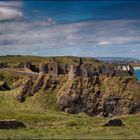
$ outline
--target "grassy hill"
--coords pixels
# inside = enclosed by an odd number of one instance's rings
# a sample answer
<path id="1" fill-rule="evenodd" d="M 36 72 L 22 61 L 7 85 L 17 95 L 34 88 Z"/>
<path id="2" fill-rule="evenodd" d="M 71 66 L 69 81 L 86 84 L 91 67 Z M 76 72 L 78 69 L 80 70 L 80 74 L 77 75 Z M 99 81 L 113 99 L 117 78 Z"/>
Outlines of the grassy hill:
<path id="1" fill-rule="evenodd" d="M 107 122 L 110 118 L 91 117 L 84 113 L 80 113 L 75 115 L 65 113 L 61 111 L 58 107 L 57 101 L 58 91 L 60 92 L 60 89 L 63 89 L 63 84 L 70 84 L 66 77 L 62 76 L 63 77 L 59 77 L 59 83 L 54 91 L 50 89 L 46 90 L 42 89 L 37 92 L 34 96 L 28 97 L 27 95 L 25 102 L 21 103 L 17 100 L 17 96 L 21 90 L 21 86 L 17 86 L 17 87 L 9 91 L 0 91 L 0 120 L 9 119 L 15 119 L 23 122 L 27 127 L 22 129 L 14 130 L 0 130 L 0 139 L 60 139 L 140 139 L 140 114 L 134 115 L 126 115 L 114 117 L 115 118 L 120 118 L 126 126 L 120 127 L 103 127 L 102 125 Z M 100 77 L 99 87 L 102 93 L 107 95 L 111 93 L 121 95 L 122 92 L 124 96 L 135 97 L 136 101 L 139 101 L 139 88 L 134 77 L 130 78 L 124 77 L 125 78 L 116 77 L 112 78 Z M 0 56 L 0 62 L 7 62 L 11 64 L 11 65 L 15 65 L 21 62 L 30 61 L 37 65 L 41 62 L 48 62 L 50 58 L 45 57 L 23 56 Z M 0 72 L 0 81 L 6 81 L 9 86 L 14 86 L 20 84 L 22 86 L 28 77 L 17 75 L 13 73 L 7 72 Z M 66 63 L 71 63 L 75 60 L 80 60 L 76 57 L 57 57 L 55 61 Z M 98 65 L 102 64 L 98 60 L 90 58 L 84 58 L 84 61 L 89 62 L 93 62 Z"/>
<path id="2" fill-rule="evenodd" d="M 19 55 L 15 56 L 17 55 L 10 56 L 12 55 L 8 55 L 6 56 L 0 56 L 0 62 L 7 62 L 9 64 L 17 64 L 21 62 L 24 62 L 31 61 L 33 64 L 46 63 L 54 57 L 48 57 L 32 56 L 21 56 Z M 74 60 L 77 60 L 78 62 L 79 58 L 80 57 L 66 56 L 56 56 L 55 58 L 57 62 L 68 64 L 73 63 Z M 96 59 L 92 58 L 83 58 L 83 61 L 88 62 L 86 63 L 91 62 L 98 63 L 100 62 Z"/>

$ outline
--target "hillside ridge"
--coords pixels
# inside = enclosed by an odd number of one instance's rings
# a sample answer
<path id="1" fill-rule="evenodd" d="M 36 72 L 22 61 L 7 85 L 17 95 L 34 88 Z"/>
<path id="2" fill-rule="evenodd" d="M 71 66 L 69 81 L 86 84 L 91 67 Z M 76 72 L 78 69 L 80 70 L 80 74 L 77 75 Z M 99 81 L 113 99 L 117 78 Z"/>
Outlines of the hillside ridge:
<path id="1" fill-rule="evenodd" d="M 14 89 L 18 88 L 20 89 L 16 96 L 17 100 L 21 102 L 21 105 L 24 101 L 26 104 L 26 98 L 29 97 L 35 96 L 41 92 L 48 94 L 52 94 L 53 99 L 55 95 L 54 103 L 59 109 L 68 113 L 75 114 L 82 112 L 84 112 L 91 116 L 99 116 L 106 117 L 110 115 L 118 115 L 135 113 L 139 112 L 140 104 L 138 98 L 140 87 L 134 75 L 134 68 L 130 65 L 119 65 L 105 64 L 95 59 L 91 61 L 90 59 L 76 58 L 69 58 L 68 63 L 63 63 L 67 61 L 66 57 L 58 58 L 52 57 L 46 61 L 44 60 L 39 62 L 40 59 L 34 58 L 35 66 L 30 60 L 29 58 L 27 62 L 21 61 L 23 62 L 18 61 L 18 65 L 11 61 L 10 65 L 13 64 L 13 68 L 18 71 L 25 71 L 24 75 L 13 74 L 13 72 L 3 70 L 6 68 L 11 69 L 11 67 L 8 67 L 8 64 L 1 68 L 1 81 L 6 81 L 10 83 Z M 28 74 L 32 72 L 35 72 L 37 76 Z M 2 67 L 2 64 L 7 62 L 0 62 Z M 37 68 L 36 65 L 40 65 Z"/>

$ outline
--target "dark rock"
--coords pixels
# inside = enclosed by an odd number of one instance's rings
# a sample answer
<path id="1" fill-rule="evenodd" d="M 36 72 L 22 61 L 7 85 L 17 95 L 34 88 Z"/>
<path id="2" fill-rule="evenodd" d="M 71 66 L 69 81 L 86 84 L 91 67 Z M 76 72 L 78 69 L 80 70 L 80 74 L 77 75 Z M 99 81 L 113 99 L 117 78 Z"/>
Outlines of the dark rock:
<path id="1" fill-rule="evenodd" d="M 14 120 L 0 120 L 0 129 L 12 129 L 25 128 L 26 127 L 22 122 Z"/>
<path id="2" fill-rule="evenodd" d="M 5 81 L 3 84 L 3 88 L 7 89 L 5 90 L 10 90 L 10 88 Z"/>
<path id="3" fill-rule="evenodd" d="M 20 93 L 17 97 L 17 100 L 21 102 L 24 102 L 25 101 L 25 97 L 28 95 L 31 95 L 32 93 L 33 79 L 31 78 L 27 80 L 21 89 Z"/>
<path id="4" fill-rule="evenodd" d="M 39 72 L 39 69 L 35 67 L 37 66 L 33 65 L 30 61 L 28 61 L 24 63 L 24 68 L 26 68 L 34 72 Z"/>
<path id="5" fill-rule="evenodd" d="M 37 82 L 34 87 L 33 92 L 33 94 L 39 91 L 43 85 L 44 83 L 45 74 L 44 73 L 40 73 L 38 77 Z"/>
<path id="6" fill-rule="evenodd" d="M 102 126 L 124 126 L 124 125 L 120 119 L 112 119 L 114 120 L 110 120 L 105 124 Z"/>
<path id="7" fill-rule="evenodd" d="M 0 85 L 0 91 L 3 91 L 10 90 L 10 88 L 7 84 L 6 82 L 1 82 Z"/>
<path id="8" fill-rule="evenodd" d="M 99 89 L 95 94 L 96 98 L 98 98 L 99 97 L 101 93 Z"/>
<path id="9" fill-rule="evenodd" d="M 64 92 L 66 93 L 61 93 L 59 97 L 57 103 L 58 101 L 59 108 L 64 111 L 71 114 L 76 114 L 80 112 L 84 112 L 88 114 L 89 115 L 93 116 L 97 115 L 101 113 L 101 109 L 100 108 L 98 108 L 102 106 L 102 102 L 101 102 L 99 97 L 101 96 L 100 90 L 97 90 L 95 93 L 94 87 L 92 88 L 88 85 L 93 85 L 95 79 L 94 78 L 92 79 L 88 79 L 83 81 L 83 83 L 80 82 L 82 81 L 76 80 L 69 84 L 69 86 L 64 89 Z M 85 86 L 83 90 L 82 84 L 83 85 Z"/>
<path id="10" fill-rule="evenodd" d="M 23 102 L 25 101 L 25 97 L 22 95 L 17 95 L 17 100 L 22 103 Z"/>
<path id="11" fill-rule="evenodd" d="M 71 114 L 76 114 L 80 112 L 84 112 L 91 116 L 110 117 L 110 115 L 112 116 L 116 116 L 124 114 L 128 114 L 132 113 L 139 112 L 140 108 L 140 104 L 139 106 L 138 103 L 133 100 L 123 96 L 117 96 L 117 92 L 115 96 L 114 94 L 113 96 L 112 91 L 114 91 L 113 87 L 110 86 L 109 89 L 112 89 L 110 93 L 105 92 L 104 94 L 101 89 L 100 91 L 101 86 L 99 85 L 104 81 L 99 81 L 99 77 L 95 76 L 96 77 L 92 77 L 80 80 L 80 79 L 76 78 L 71 81 L 68 81 L 68 82 L 67 86 L 63 88 L 59 94 L 57 102 L 60 109 L 61 110 Z"/>

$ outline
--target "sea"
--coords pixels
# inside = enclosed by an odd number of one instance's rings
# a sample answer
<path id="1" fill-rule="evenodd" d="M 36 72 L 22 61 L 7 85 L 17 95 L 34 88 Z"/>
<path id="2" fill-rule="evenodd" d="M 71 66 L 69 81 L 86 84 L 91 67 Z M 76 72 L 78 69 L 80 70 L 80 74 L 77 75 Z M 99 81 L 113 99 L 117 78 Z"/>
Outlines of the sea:
<path id="1" fill-rule="evenodd" d="M 136 69 L 134 70 L 135 76 L 139 82 L 140 84 L 140 69 Z"/>

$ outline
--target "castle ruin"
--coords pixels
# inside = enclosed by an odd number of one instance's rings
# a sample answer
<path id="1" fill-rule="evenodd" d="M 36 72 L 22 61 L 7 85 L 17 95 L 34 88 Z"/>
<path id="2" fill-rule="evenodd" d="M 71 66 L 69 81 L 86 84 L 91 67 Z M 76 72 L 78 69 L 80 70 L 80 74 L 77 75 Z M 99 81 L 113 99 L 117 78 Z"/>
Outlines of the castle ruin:
<path id="1" fill-rule="evenodd" d="M 83 76 L 81 77 L 87 78 L 93 76 L 103 75 L 112 76 L 128 76 L 133 75 L 134 71 L 134 68 L 130 65 L 115 66 L 109 65 L 103 65 L 102 67 L 98 67 L 98 68 L 93 65 L 95 64 L 89 63 L 91 64 L 85 63 L 83 61 L 81 57 L 78 62 L 75 62 L 72 64 L 67 65 L 62 63 L 58 63 L 55 59 L 54 57 L 53 59 L 49 61 L 50 62 L 46 64 L 42 64 L 39 68 L 39 72 L 43 72 L 50 75 L 48 76 L 51 77 L 53 79 L 57 79 L 58 76 L 64 74 L 68 74 L 69 81 L 70 80 L 71 80 L 78 76 Z"/>
<path id="2" fill-rule="evenodd" d="M 94 63 L 86 63 L 81 59 L 83 58 L 79 58 L 79 60 L 74 60 L 73 63 L 70 64 L 58 63 L 55 58 L 53 58 L 47 63 L 43 63 L 39 65 L 39 69 L 34 65 L 30 62 L 18 63 L 20 64 L 16 67 L 14 68 L 22 68 L 25 70 L 30 70 L 34 72 L 40 72 L 38 73 L 48 74 L 51 79 L 53 80 L 57 79 L 57 78 L 59 75 L 68 74 L 68 78 L 69 80 L 73 80 L 75 77 L 80 76 L 86 78 L 94 76 L 102 75 L 111 76 L 130 76 L 134 74 L 134 69 L 132 65 L 123 64 L 119 65 L 112 65 L 108 64 L 100 66 L 95 66 Z M 1 62 L 0 64 L 0 68 L 7 68 L 8 66 L 9 65 L 5 62 Z"/>

